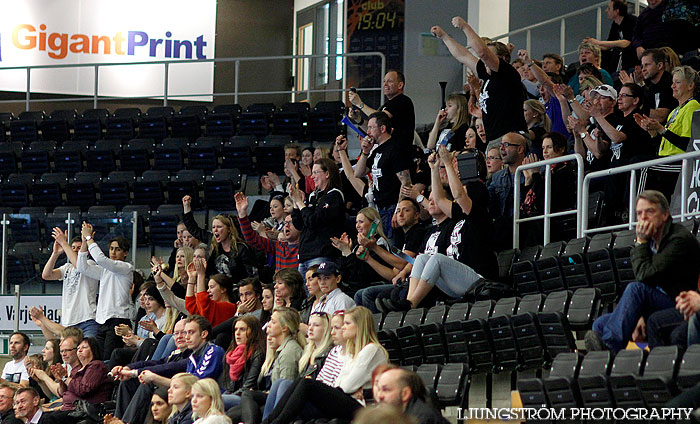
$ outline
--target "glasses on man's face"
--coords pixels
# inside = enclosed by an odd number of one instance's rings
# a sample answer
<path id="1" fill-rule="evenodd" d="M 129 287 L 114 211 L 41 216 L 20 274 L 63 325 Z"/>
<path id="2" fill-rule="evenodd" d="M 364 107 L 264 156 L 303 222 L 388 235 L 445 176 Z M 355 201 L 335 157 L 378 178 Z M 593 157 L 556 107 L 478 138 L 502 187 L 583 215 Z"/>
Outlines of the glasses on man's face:
<path id="1" fill-rule="evenodd" d="M 628 98 L 633 98 L 634 96 L 630 94 L 622 93 L 621 94 L 620 92 L 619 97 Z"/>
<path id="2" fill-rule="evenodd" d="M 521 144 L 515 143 L 505 142 L 501 142 L 500 146 L 505 148 L 512 147 L 517 147 L 521 146 Z"/>

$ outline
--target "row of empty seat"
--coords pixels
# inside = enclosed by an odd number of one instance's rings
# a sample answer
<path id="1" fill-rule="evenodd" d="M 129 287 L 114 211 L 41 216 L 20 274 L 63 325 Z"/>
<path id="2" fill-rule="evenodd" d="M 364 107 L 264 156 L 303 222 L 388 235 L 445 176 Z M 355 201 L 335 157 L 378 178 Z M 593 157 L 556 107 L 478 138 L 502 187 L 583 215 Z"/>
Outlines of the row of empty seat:
<path id="1" fill-rule="evenodd" d="M 645 350 L 622 350 L 613 358 L 610 351 L 599 351 L 589 352 L 584 356 L 579 352 L 561 353 L 554 359 L 548 378 L 538 378 L 520 379 L 517 384 L 524 407 L 535 407 L 574 408 L 578 407 L 597 408 L 613 407 L 622 408 L 657 408 L 663 406 L 681 391 L 691 388 L 700 382 L 700 345 L 691 345 L 685 353 L 680 346 L 662 346 L 654 348 L 649 352 Z"/>
<path id="2" fill-rule="evenodd" d="M 48 115 L 43 111 L 24 111 L 15 118 L 10 112 L 0 113 L 0 122 L 5 130 L 0 130 L 0 142 L 8 138 L 13 141 L 30 142 L 40 140 L 64 141 L 72 139 L 85 140 L 96 140 L 104 138 L 127 140 L 137 137 L 161 140 L 170 136 L 187 138 L 193 140 L 202 135 L 228 137 L 235 135 L 253 135 L 261 139 L 270 134 L 290 135 L 296 140 L 331 141 L 341 132 L 340 121 L 345 111 L 345 106 L 341 101 L 318 102 L 312 110 L 308 103 L 286 103 L 278 109 L 273 103 L 257 103 L 249 105 L 244 111 L 239 104 L 216 105 L 211 111 L 204 105 L 185 106 L 177 114 L 171 106 L 150 107 L 144 114 L 139 108 L 118 108 L 112 114 L 106 109 L 87 109 L 80 114 L 75 110 L 57 110 Z"/>
<path id="3" fill-rule="evenodd" d="M 218 137 L 201 137 L 194 141 L 183 138 L 170 138 L 157 142 L 153 139 L 134 139 L 123 141 L 117 139 L 90 141 L 65 141 L 59 147 L 55 141 L 36 141 L 24 146 L 21 142 L 12 142 L 0 143 L 0 177 L 19 172 L 37 175 L 53 172 L 64 172 L 70 175 L 83 171 L 101 172 L 104 176 L 113 170 L 134 171 L 138 176 L 148 170 L 164 170 L 173 173 L 182 169 L 199 169 L 209 172 L 219 168 L 238 168 L 247 174 L 260 172 L 265 173 L 270 172 L 283 173 L 284 159 L 284 147 L 292 141 L 291 137 L 286 135 L 269 136 L 258 142 L 254 136 L 235 136 L 225 139 Z"/>
<path id="4" fill-rule="evenodd" d="M 473 303 L 457 303 L 451 306 L 438 305 L 427 310 L 415 309 L 405 312 L 391 312 L 385 316 L 375 315 L 379 340 L 389 353 L 391 362 L 407 365 L 462 363 L 470 374 L 538 369 L 549 364 L 561 352 L 569 352 L 575 350 L 575 342 L 572 332 L 590 329 L 593 321 L 600 312 L 600 292 L 593 288 L 580 288 L 574 292 L 568 291 L 551 292 L 548 296 L 534 294 L 521 297 L 504 298 L 497 301 L 484 300 Z"/>
<path id="5" fill-rule="evenodd" d="M 630 253 L 636 238 L 636 230 L 625 230 L 615 233 L 606 233 L 565 241 L 552 242 L 544 246 L 531 246 L 521 250 L 513 249 L 501 252 L 498 256 L 501 278 L 505 281 L 512 282 L 513 286 L 521 296 L 540 293 L 545 294 L 560 290 L 576 290 L 583 287 L 597 288 L 601 294 L 602 304 L 612 304 L 625 288 L 626 284 L 634 280 L 634 274 L 630 258 Z M 687 220 L 682 223 L 692 234 L 697 235 L 697 221 Z"/>
<path id="6" fill-rule="evenodd" d="M 233 196 L 242 186 L 243 177 L 239 169 L 217 169 L 208 174 L 200 169 L 184 169 L 171 176 L 164 170 L 147 170 L 139 177 L 132 171 L 113 171 L 103 178 L 99 172 L 79 172 L 71 177 L 64 173 L 48 173 L 36 178 L 31 174 L 11 174 L 0 184 L 0 200 L 3 206 L 18 211 L 24 207 L 33 206 L 51 209 L 60 205 L 72 206 L 87 211 L 89 207 L 97 205 L 112 206 L 120 209 L 127 205 L 145 205 L 155 208 L 164 203 L 180 204 L 183 196 L 192 195 L 194 208 L 232 209 L 235 203 Z"/>

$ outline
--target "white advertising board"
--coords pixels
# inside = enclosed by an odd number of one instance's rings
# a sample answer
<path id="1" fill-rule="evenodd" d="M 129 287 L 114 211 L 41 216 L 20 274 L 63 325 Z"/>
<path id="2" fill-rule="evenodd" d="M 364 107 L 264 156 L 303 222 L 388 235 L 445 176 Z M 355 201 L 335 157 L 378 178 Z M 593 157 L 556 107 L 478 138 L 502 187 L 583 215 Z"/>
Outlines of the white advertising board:
<path id="1" fill-rule="evenodd" d="M 147 62 L 152 61 L 213 59 L 215 50 L 216 0 L 25 0 L 7 3 L 0 15 L 0 90 L 24 92 L 26 88 L 26 70 L 1 70 L 6 67 L 37 65 L 65 65 L 70 64 Z M 164 88 L 164 64 L 154 65 L 111 66 L 99 67 L 99 96 L 161 96 Z M 94 91 L 93 67 L 72 68 L 32 70 L 31 87 L 32 92 L 84 95 L 92 95 Z M 173 95 L 212 93 L 214 63 L 187 64 L 170 64 L 168 92 Z M 188 99 L 211 101 L 211 97 L 193 97 Z"/>
<path id="2" fill-rule="evenodd" d="M 61 296 L 55 295 L 24 295 L 20 297 L 20 307 L 18 312 L 15 307 L 15 297 L 11 295 L 0 296 L 0 331 L 11 331 L 14 329 L 15 317 L 19 312 L 19 327 L 20 331 L 33 330 L 39 330 L 39 328 L 31 319 L 29 313 L 29 309 L 35 306 L 43 310 L 45 315 L 51 320 L 56 322 L 60 322 L 61 310 Z"/>

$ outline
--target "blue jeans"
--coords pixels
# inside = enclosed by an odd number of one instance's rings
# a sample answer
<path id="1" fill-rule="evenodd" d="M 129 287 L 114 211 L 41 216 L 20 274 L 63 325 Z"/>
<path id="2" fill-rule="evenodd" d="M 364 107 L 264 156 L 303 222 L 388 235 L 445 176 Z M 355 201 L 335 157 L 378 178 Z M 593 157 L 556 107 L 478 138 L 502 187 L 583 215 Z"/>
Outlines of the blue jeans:
<path id="1" fill-rule="evenodd" d="M 386 206 L 388 207 L 377 208 L 380 215 L 382 223 L 383 230 L 387 238 L 391 239 L 393 235 L 392 220 L 394 213 L 396 209 L 396 205 Z"/>
<path id="2" fill-rule="evenodd" d="M 227 410 L 233 407 L 240 405 L 241 401 L 241 397 L 239 395 L 223 393 L 222 396 L 223 401 L 225 410 Z"/>
<path id="3" fill-rule="evenodd" d="M 170 355 L 176 348 L 175 341 L 172 334 L 166 334 L 160 340 L 157 347 L 152 356 L 152 360 L 158 360 L 166 357 Z"/>
<path id="4" fill-rule="evenodd" d="M 675 300 L 659 289 L 640 282 L 631 282 L 627 286 L 613 312 L 599 317 L 593 324 L 593 329 L 602 339 L 608 348 L 615 353 L 625 348 L 630 339 L 640 317 L 648 319 L 651 314 L 660 310 L 675 307 Z"/>
<path id="5" fill-rule="evenodd" d="M 369 309 L 374 313 L 379 313 L 380 311 L 376 308 L 375 301 L 381 294 L 389 294 L 393 290 L 395 286 L 391 284 L 384 284 L 382 285 L 372 286 L 361 289 L 356 292 L 354 296 L 354 300 L 357 306 L 363 306 Z"/>
<path id="6" fill-rule="evenodd" d="M 271 387 L 265 403 L 262 420 L 265 420 L 285 393 L 290 386 L 292 385 L 293 381 L 285 379 L 279 379 L 272 383 Z"/>
<path id="7" fill-rule="evenodd" d="M 688 322 L 688 331 L 687 346 L 689 347 L 693 344 L 700 343 L 700 311 L 691 317 Z"/>
<path id="8" fill-rule="evenodd" d="M 76 324 L 73 326 L 82 330 L 85 337 L 96 338 L 98 330 L 100 325 L 93 319 Z"/>

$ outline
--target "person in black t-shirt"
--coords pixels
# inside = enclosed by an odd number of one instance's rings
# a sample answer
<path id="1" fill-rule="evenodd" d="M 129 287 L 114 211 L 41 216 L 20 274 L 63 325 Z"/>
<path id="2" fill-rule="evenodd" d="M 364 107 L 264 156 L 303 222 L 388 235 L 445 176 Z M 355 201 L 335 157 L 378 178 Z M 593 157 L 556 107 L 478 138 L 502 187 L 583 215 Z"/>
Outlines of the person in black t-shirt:
<path id="1" fill-rule="evenodd" d="M 439 26 L 432 26 L 431 33 L 443 41 L 452 55 L 460 62 L 468 66 L 474 75 L 484 81 L 479 99 L 479 103 L 486 132 L 486 140 L 489 145 L 499 142 L 501 137 L 509 132 L 526 131 L 527 127 L 522 112 L 523 104 L 527 97 L 521 81 L 520 75 L 510 63 L 510 51 L 503 43 L 497 42 L 486 44 L 472 28 L 460 17 L 453 17 L 452 24 L 457 28 L 462 30 L 467 37 L 468 44 L 480 59 L 451 37 Z"/>
<path id="2" fill-rule="evenodd" d="M 442 132 L 449 131 L 445 136 L 449 151 L 460 151 L 465 148 L 466 132 L 469 127 L 469 116 L 467 108 L 467 99 L 463 94 L 453 93 L 447 97 L 445 108 L 440 110 L 436 117 L 435 123 L 428 136 L 427 149 L 432 150 L 436 150 L 437 142 L 443 138 Z M 447 120 L 450 125 L 449 128 L 440 129 L 441 125 Z"/>
<path id="3" fill-rule="evenodd" d="M 491 246 L 492 228 L 486 205 L 475 202 L 462 184 L 457 173 L 452 164 L 452 155 L 442 146 L 440 151 L 440 160 L 435 153 L 429 159 L 433 183 L 432 202 L 455 223 L 450 233 L 450 243 L 444 252 L 426 252 L 417 256 L 410 274 L 409 291 L 405 300 L 382 300 L 383 306 L 390 310 L 406 310 L 418 307 L 435 285 L 450 298 L 459 299 L 484 275 L 494 278 L 498 272 L 496 256 Z M 440 182 L 439 171 L 440 162 L 446 166 L 450 192 L 454 197 L 454 201 L 448 198 Z M 475 192 L 480 189 L 478 185 L 471 185 L 469 190 Z M 481 183 L 482 194 L 486 190 Z"/>
<path id="4" fill-rule="evenodd" d="M 411 185 L 410 167 L 410 151 L 393 139 L 389 133 L 390 124 L 388 116 L 382 112 L 378 112 L 371 115 L 368 124 L 368 136 L 363 138 L 361 144 L 362 152 L 355 167 L 355 176 L 359 178 L 369 174 L 371 179 L 371 186 L 374 202 L 382 218 L 382 222 L 389 238 L 392 234 L 392 217 L 400 196 L 401 187 Z"/>
<path id="5" fill-rule="evenodd" d="M 672 80 L 672 75 L 664 69 L 668 59 L 665 53 L 660 49 L 648 49 L 643 52 L 641 59 L 641 76 L 644 80 L 639 82 L 637 73 L 631 76 L 623 72 L 620 73 L 620 81 L 624 83 L 637 83 L 645 88 L 644 104 L 649 110 L 649 117 L 658 121 L 663 124 L 672 110 L 678 106 L 678 101 L 673 97 L 673 93 L 671 88 Z"/>
<path id="6" fill-rule="evenodd" d="M 634 35 L 634 30 L 636 23 L 636 17 L 632 15 L 628 14 L 627 3 L 623 0 L 610 0 L 606 9 L 606 15 L 612 22 L 607 41 L 602 41 L 592 38 L 586 38 L 583 42 L 589 42 L 601 48 L 602 56 L 601 67 L 606 70 L 612 75 L 623 70 L 628 70 L 634 67 L 638 62 L 637 55 L 634 46 L 631 45 L 631 41 Z"/>
<path id="7" fill-rule="evenodd" d="M 387 130 L 391 137 L 397 140 L 401 146 L 407 147 L 413 144 L 415 125 L 415 115 L 413 103 L 410 98 L 403 93 L 405 85 L 405 78 L 402 72 L 395 70 L 388 70 L 384 77 L 383 84 L 383 90 L 384 94 L 387 98 L 387 102 L 380 108 L 376 110 L 365 104 L 362 100 L 357 92 L 351 90 L 348 94 L 348 100 L 359 109 L 360 113 L 353 113 L 351 110 L 352 117 L 356 122 L 360 122 L 362 112 L 370 116 L 379 111 L 384 112 L 391 120 Z"/>
<path id="8" fill-rule="evenodd" d="M 595 122 L 595 126 L 590 131 L 585 126 L 585 122 L 577 118 L 569 117 L 570 123 L 574 129 L 575 140 L 574 151 L 585 157 L 590 172 L 610 168 L 610 146 L 612 141 L 611 137 L 604 129 L 614 129 L 621 123 L 621 116 L 615 114 L 615 106 L 617 99 L 617 91 L 609 85 L 601 85 L 589 91 L 586 108 Z M 616 142 L 619 140 L 616 135 Z"/>

